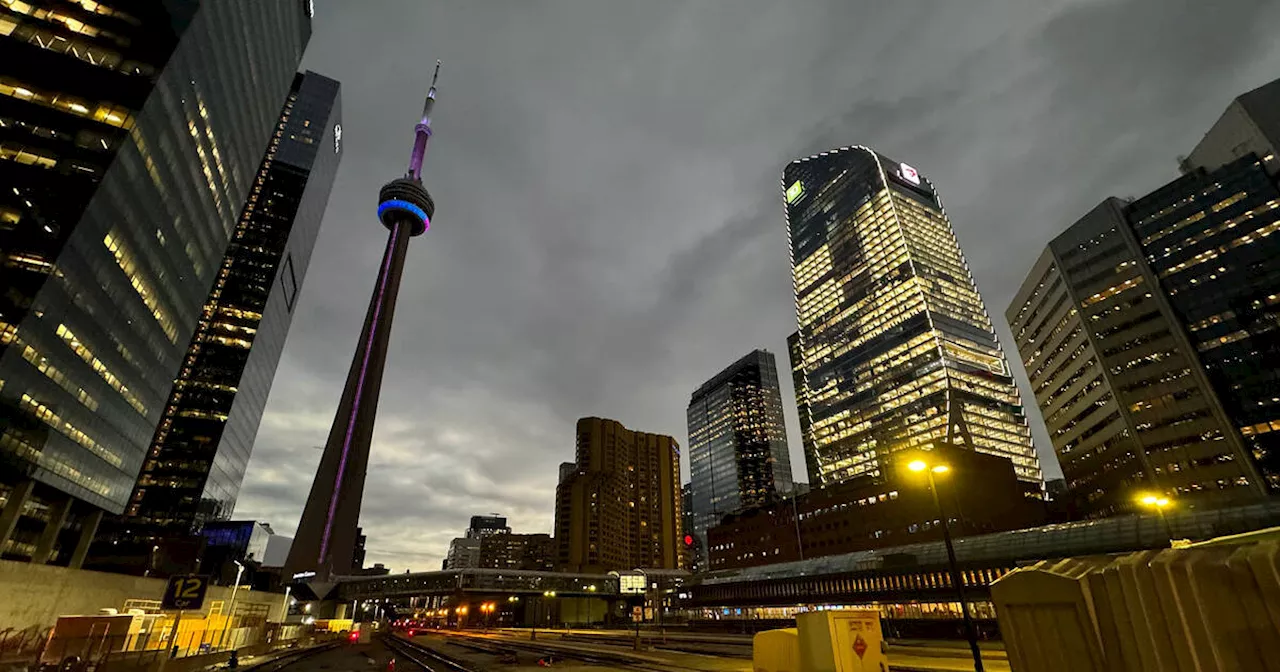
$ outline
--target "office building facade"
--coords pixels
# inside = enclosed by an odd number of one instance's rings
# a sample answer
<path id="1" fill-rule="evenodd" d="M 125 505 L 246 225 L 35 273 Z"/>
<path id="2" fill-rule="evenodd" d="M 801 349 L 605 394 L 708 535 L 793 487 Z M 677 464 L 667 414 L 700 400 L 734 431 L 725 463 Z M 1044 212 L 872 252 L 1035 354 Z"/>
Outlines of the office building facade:
<path id="1" fill-rule="evenodd" d="M 1017 389 L 943 207 L 930 181 L 909 165 L 888 159 L 865 147 L 847 147 L 794 161 L 784 169 L 783 188 L 792 262 L 804 383 L 803 401 L 807 403 L 811 434 L 810 483 L 815 489 L 880 471 L 883 459 L 899 450 L 951 445 L 1008 458 L 1029 495 L 1039 496 L 1042 477 Z"/>
<path id="2" fill-rule="evenodd" d="M 465 533 L 466 538 L 480 538 L 500 534 L 511 534 L 511 529 L 507 523 L 507 519 L 497 514 L 481 515 L 472 516 L 468 528 Z"/>
<path id="3" fill-rule="evenodd" d="M 0 426 L 1 552 L 5 558 L 79 564 L 103 512 L 123 512 L 232 232 L 310 34 L 306 2 L 16 2 L 0 5 L 0 57 L 8 66 L 0 80 L 0 199 L 0 247 L 6 259 L 0 278 L 7 291 L 0 299 Z"/>
<path id="4" fill-rule="evenodd" d="M 683 569 L 682 536 L 682 502 L 679 474 L 679 446 L 673 437 L 630 430 L 617 421 L 589 416 L 576 422 L 576 468 L 558 483 L 555 527 L 558 566 L 561 571 L 590 573 L 639 569 Z"/>
<path id="5" fill-rule="evenodd" d="M 461 537 L 452 539 L 442 569 L 464 569 L 480 567 L 481 538 L 477 537 Z"/>
<path id="6" fill-rule="evenodd" d="M 725 514 L 766 504 L 792 491 L 792 478 L 775 357 L 766 350 L 755 350 L 741 358 L 699 387 L 692 395 L 687 410 L 694 534 L 700 537 Z"/>
<path id="7" fill-rule="evenodd" d="M 729 516 L 708 530 L 709 560 L 707 571 L 759 566 L 942 539 L 941 521 L 924 476 L 906 469 L 905 463 L 916 457 L 908 450 L 887 455 L 879 475 L 864 475 L 800 496 L 796 499 Z M 932 460 L 946 463 L 951 470 L 935 479 L 955 536 L 965 536 L 1030 527 L 1046 522 L 1044 502 L 1029 501 L 1010 460 L 952 446 L 940 446 L 931 451 Z"/>
<path id="8" fill-rule="evenodd" d="M 363 533 L 362 528 L 357 527 L 352 560 L 352 570 L 358 570 L 363 569 L 366 557 L 366 550 L 367 536 Z"/>
<path id="9" fill-rule="evenodd" d="M 192 534 L 206 521 L 227 519 L 232 513 L 295 309 L 341 156 L 341 107 L 339 83 L 314 72 L 296 75 L 237 223 L 170 394 L 122 522 L 131 537 L 144 539 Z"/>
<path id="10" fill-rule="evenodd" d="M 555 571 L 555 546 L 549 534 L 516 534 L 505 532 L 480 536 L 479 560 L 478 564 L 479 568 L 530 571 Z"/>
<path id="11" fill-rule="evenodd" d="M 1274 83 L 1238 98 L 1182 165 L 1185 175 L 1134 201 L 1108 199 L 1052 241 L 1033 267 L 1007 314 L 1062 467 L 1073 506 L 1084 515 L 1098 517 L 1134 510 L 1140 493 L 1161 492 L 1190 507 L 1225 506 L 1258 500 L 1280 485 L 1280 466 L 1270 433 L 1280 430 L 1279 395 L 1280 336 L 1274 329 L 1280 317 L 1280 238 L 1271 237 L 1280 227 L 1280 192 L 1276 185 L 1275 143 L 1280 127 L 1280 84 Z"/>

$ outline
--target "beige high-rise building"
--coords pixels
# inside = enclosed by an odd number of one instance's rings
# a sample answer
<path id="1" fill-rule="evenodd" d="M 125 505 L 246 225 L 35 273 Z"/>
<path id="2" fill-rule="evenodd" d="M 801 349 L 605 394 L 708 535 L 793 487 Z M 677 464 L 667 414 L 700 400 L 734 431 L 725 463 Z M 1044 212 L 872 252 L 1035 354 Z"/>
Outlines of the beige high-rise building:
<path id="1" fill-rule="evenodd" d="M 673 437 L 630 430 L 617 421 L 587 416 L 576 423 L 576 462 L 561 466 L 561 478 L 557 490 L 555 527 L 558 565 L 562 571 L 594 573 L 644 568 L 655 569 L 678 569 L 684 566 L 680 545 L 682 538 L 682 506 L 679 473 L 679 446 Z"/>
<path id="2" fill-rule="evenodd" d="M 1159 492 L 1183 508 L 1207 508 L 1260 501 L 1280 491 L 1280 273 L 1280 159 L 1280 79 L 1238 97 L 1181 164 L 1183 175 L 1138 199 L 1107 199 L 1048 243 L 1006 313 L 1076 509 L 1083 515 L 1098 517 L 1138 510 L 1138 499 Z"/>

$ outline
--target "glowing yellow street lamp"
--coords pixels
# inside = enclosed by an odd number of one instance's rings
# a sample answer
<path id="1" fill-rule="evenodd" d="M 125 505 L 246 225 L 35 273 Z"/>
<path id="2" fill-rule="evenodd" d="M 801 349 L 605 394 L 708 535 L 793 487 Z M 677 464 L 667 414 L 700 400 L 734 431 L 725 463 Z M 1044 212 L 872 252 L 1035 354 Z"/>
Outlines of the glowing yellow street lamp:
<path id="1" fill-rule="evenodd" d="M 1171 545 L 1174 538 L 1170 524 L 1166 516 L 1165 510 L 1172 506 L 1172 501 L 1166 496 L 1154 493 L 1140 493 L 1136 499 L 1139 504 L 1148 508 L 1155 509 L 1158 514 L 1165 532 Z"/>
<path id="2" fill-rule="evenodd" d="M 909 462 L 906 467 L 913 472 L 924 472 L 928 478 L 928 485 L 937 514 L 942 523 L 944 541 L 948 556 L 951 583 L 955 588 L 962 612 L 966 633 L 974 663 L 975 672 L 983 672 L 984 667 L 977 641 L 977 633 L 969 611 L 963 580 L 959 571 L 950 531 L 949 521 L 939 498 L 935 475 L 947 474 L 950 470 L 950 466 L 944 463 L 927 461 L 922 457 Z"/>
<path id="3" fill-rule="evenodd" d="M 530 640 L 536 640 L 536 627 L 541 615 L 539 612 L 545 612 L 549 621 L 551 615 L 549 610 L 546 605 L 546 601 L 556 597 L 556 592 L 553 590 L 546 590 L 542 595 L 543 599 L 538 601 L 535 605 L 536 609 L 534 614 L 533 625 L 531 629 Z"/>

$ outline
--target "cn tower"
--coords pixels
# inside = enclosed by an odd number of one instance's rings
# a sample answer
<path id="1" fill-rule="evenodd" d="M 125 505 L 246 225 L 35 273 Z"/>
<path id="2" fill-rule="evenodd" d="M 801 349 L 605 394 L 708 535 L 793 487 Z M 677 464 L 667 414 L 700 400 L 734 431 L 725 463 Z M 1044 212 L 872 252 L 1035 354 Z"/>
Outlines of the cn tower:
<path id="1" fill-rule="evenodd" d="M 432 133 L 430 116 L 435 102 L 440 64 L 438 60 L 419 123 L 415 127 L 415 139 L 406 175 L 387 183 L 380 189 L 377 215 L 389 234 L 376 283 L 339 405 L 286 563 L 284 580 L 294 577 L 328 581 L 332 576 L 350 574 L 371 442 L 397 295 L 410 239 L 428 230 L 435 205 L 420 179 L 423 158 Z"/>

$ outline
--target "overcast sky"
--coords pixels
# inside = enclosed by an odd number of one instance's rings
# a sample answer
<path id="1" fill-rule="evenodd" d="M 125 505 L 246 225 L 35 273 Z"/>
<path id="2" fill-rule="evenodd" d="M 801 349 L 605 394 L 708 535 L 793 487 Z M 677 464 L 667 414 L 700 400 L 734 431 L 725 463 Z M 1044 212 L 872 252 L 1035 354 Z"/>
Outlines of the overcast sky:
<path id="1" fill-rule="evenodd" d="M 1280 4 L 1266 0 L 862 1 L 385 0 L 316 0 L 314 31 L 303 66 L 342 81 L 345 153 L 236 512 L 292 535 L 329 430 L 387 235 L 374 216 L 378 187 L 405 170 L 415 124 L 436 58 L 444 61 L 424 179 L 438 206 L 431 231 L 411 244 L 396 314 L 362 512 L 370 563 L 383 562 L 396 571 L 437 569 L 449 542 L 475 513 L 502 512 L 518 532 L 551 532 L 557 464 L 573 458 L 574 420 L 587 414 L 615 418 L 632 429 L 672 434 L 686 447 L 685 407 L 693 389 L 743 354 L 760 346 L 778 355 L 794 470 L 804 473 L 784 341 L 796 324 L 778 176 L 786 161 L 835 147 L 862 143 L 915 166 L 936 184 L 1007 352 L 1013 352 L 1003 311 L 1045 242 L 1107 196 L 1141 195 L 1176 176 L 1176 155 L 1189 151 L 1235 95 L 1280 76 Z M 1033 404 L 1033 425 L 1046 474 L 1060 473 Z"/>

